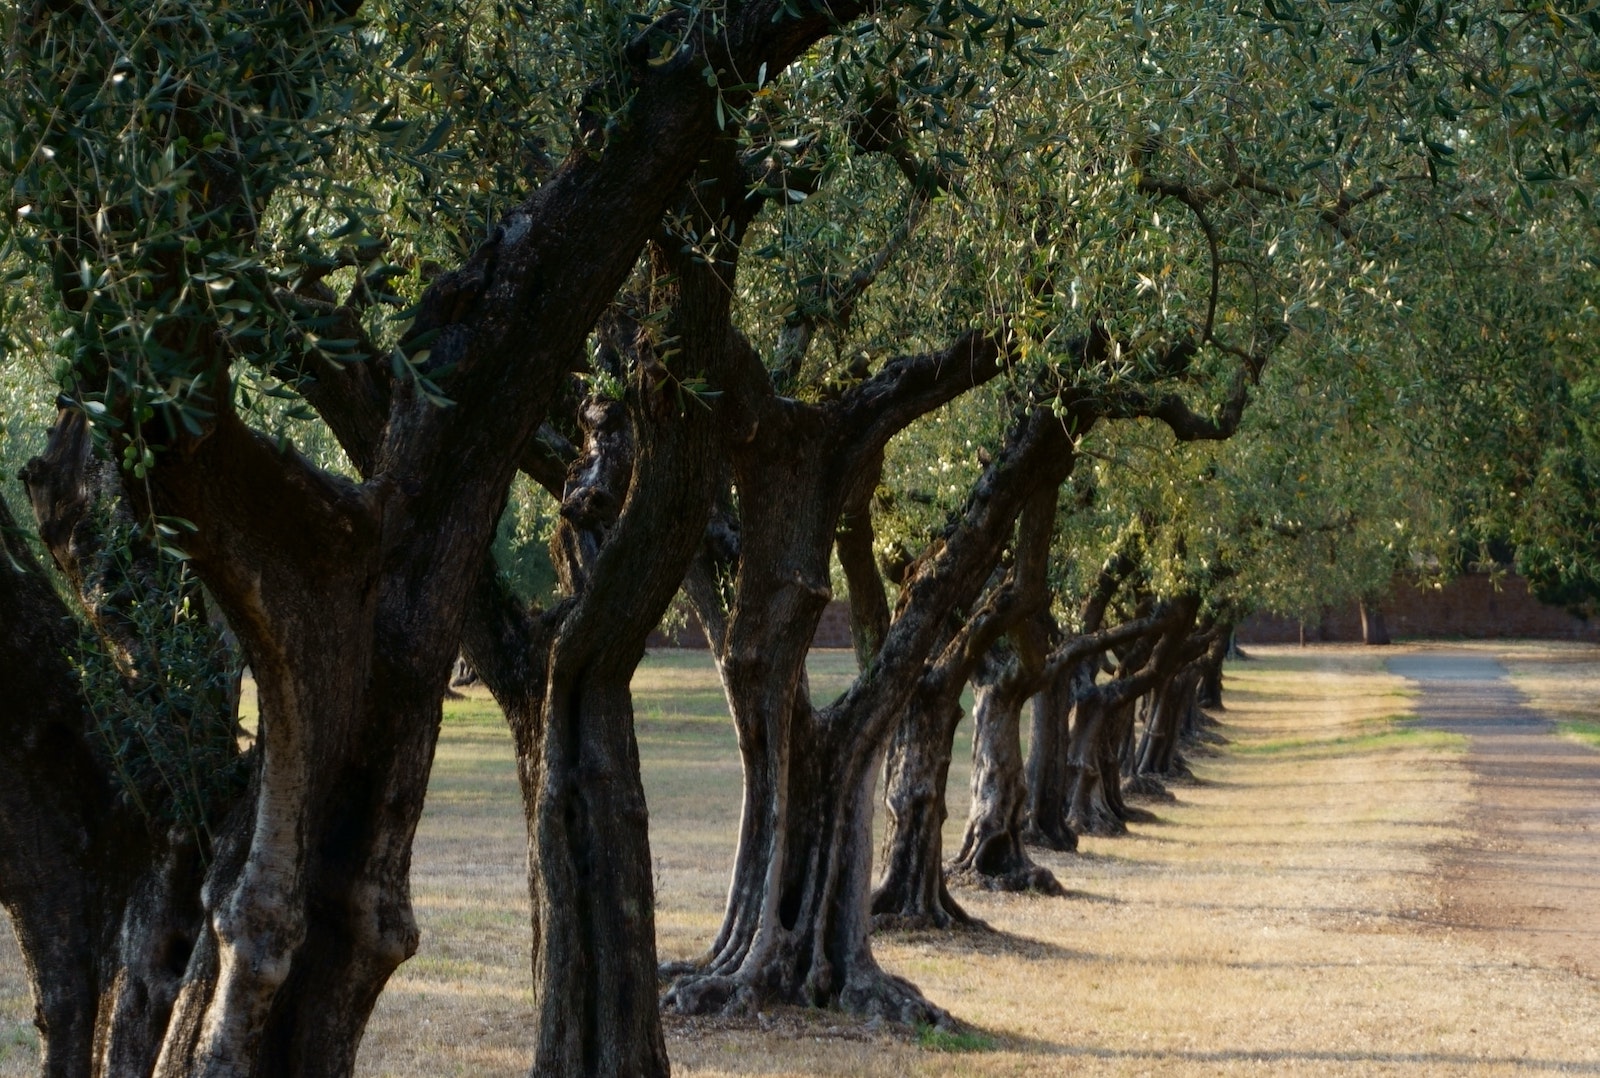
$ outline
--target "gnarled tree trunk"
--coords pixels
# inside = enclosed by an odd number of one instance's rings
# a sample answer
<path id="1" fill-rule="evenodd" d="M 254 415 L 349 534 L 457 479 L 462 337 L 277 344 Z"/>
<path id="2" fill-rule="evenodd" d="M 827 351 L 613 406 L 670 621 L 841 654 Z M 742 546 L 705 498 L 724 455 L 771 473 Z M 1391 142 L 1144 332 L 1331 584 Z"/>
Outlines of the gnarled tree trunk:
<path id="1" fill-rule="evenodd" d="M 1074 784 L 1070 758 L 1069 719 L 1073 712 L 1073 684 L 1080 674 L 1074 667 L 1064 667 L 1033 696 L 1030 707 L 1031 734 L 1026 777 L 1027 797 L 1024 839 L 1027 843 L 1062 852 L 1071 852 L 1077 849 L 1078 836 L 1068 819 L 1068 807 Z"/>
<path id="2" fill-rule="evenodd" d="M 884 802 L 888 817 L 884 843 L 882 879 L 872 896 L 873 921 L 878 927 L 939 928 L 978 923 L 951 896 L 945 880 L 942 829 L 948 815 L 945 797 L 954 736 L 963 713 L 959 701 L 964 682 L 949 677 L 936 686 L 920 687 L 889 745 Z"/>
<path id="3" fill-rule="evenodd" d="M 1022 507 L 1011 567 L 992 574 L 986 602 L 954 633 L 919 684 L 918 704 L 925 699 L 949 721 L 930 729 L 915 707 L 899 722 L 894 744 L 899 756 L 891 770 L 885 800 L 890 809 L 885 879 L 874 898 L 874 913 L 915 920 L 926 916 L 929 896 L 941 899 L 948 894 L 941 864 L 945 782 L 951 758 L 961 685 L 980 670 L 1005 679 L 1006 690 L 1020 711 L 1021 698 L 1039 678 L 1048 632 L 1046 577 L 1058 495 L 1057 486 L 1044 486 Z M 1059 891 L 1052 876 L 1036 866 L 1026 881 L 1014 864 L 1001 888 Z M 979 757 L 988 700 L 980 692 L 976 717 L 973 786 L 976 803 L 981 767 Z M 1017 639 L 1017 653 L 1010 663 L 994 659 L 993 643 L 1008 631 Z M 991 775 L 1008 783 L 1002 795 L 1024 801 L 1018 743 L 1016 775 Z M 914 780 L 931 774 L 939 777 L 926 811 L 914 815 L 896 808 L 925 802 L 924 784 Z M 963 882 L 995 883 L 992 874 L 962 864 L 953 862 Z M 1014 822 L 1009 815 L 998 823 L 1009 830 Z M 1020 833 L 1012 836 L 1020 854 Z"/>
<path id="4" fill-rule="evenodd" d="M 1196 700 L 1199 707 L 1214 710 L 1225 710 L 1223 698 L 1223 665 L 1228 656 L 1233 636 L 1233 628 L 1230 624 L 1218 627 L 1200 667 L 1200 678 Z"/>
<path id="5" fill-rule="evenodd" d="M 959 852 L 949 867 L 954 880 L 988 889 L 1059 894 L 1064 891 L 1052 873 L 1032 861 L 1022 844 L 1027 800 L 1020 740 L 1021 708 L 1029 695 L 1032 681 L 1015 657 L 1008 661 L 991 656 L 975 676 L 975 706 L 971 808 Z"/>
<path id="6" fill-rule="evenodd" d="M 827 551 L 848 485 L 835 480 L 832 496 L 790 500 L 783 494 L 814 480 L 784 469 L 740 467 L 742 517 L 738 599 L 727 633 L 723 675 L 742 742 L 763 747 L 757 776 L 746 775 L 745 819 L 727 914 L 715 948 L 673 984 L 668 1005 L 687 1012 L 751 1009 L 771 1003 L 832 1004 L 906 1023 L 948 1020 L 909 985 L 878 968 L 868 943 L 872 788 L 891 732 L 910 701 L 950 611 L 975 600 L 1026 497 L 1048 478 L 1044 462 L 1071 456 L 1059 421 L 1038 412 L 1022 425 L 936 553 L 907 576 L 898 616 L 853 688 L 827 709 L 811 710 L 800 695 L 804 649 L 826 597 Z M 795 428 L 773 425 L 774 445 L 796 445 Z M 786 663 L 763 678 L 750 677 L 758 663 L 775 658 Z M 869 456 L 894 427 L 885 424 L 868 433 Z M 797 601 L 807 618 L 798 625 L 789 612 Z M 765 804 L 751 800 L 752 789 L 770 794 Z M 751 835 L 771 846 L 747 849 Z M 871 399 L 878 386 L 869 382 L 861 399 Z M 900 375 L 893 367 L 878 379 Z"/>

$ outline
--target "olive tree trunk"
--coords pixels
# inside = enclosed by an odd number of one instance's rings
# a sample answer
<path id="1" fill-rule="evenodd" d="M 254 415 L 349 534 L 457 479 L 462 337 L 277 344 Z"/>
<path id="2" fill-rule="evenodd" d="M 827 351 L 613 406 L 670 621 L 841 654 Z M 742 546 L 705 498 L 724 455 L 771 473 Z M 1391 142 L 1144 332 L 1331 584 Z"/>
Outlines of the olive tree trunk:
<path id="1" fill-rule="evenodd" d="M 1024 839 L 1027 843 L 1061 852 L 1075 852 L 1079 837 L 1068 820 L 1067 809 L 1073 786 L 1073 775 L 1068 754 L 1070 745 L 1069 724 L 1074 708 L 1074 682 L 1079 676 L 1077 667 L 1063 667 L 1061 671 L 1047 681 L 1030 702 L 1030 746 L 1026 767 L 1027 800 Z"/>
<path id="2" fill-rule="evenodd" d="M 807 644 L 828 594 L 825 584 L 829 549 L 850 484 L 843 478 L 823 487 L 828 467 L 797 472 L 736 462 L 742 508 L 738 595 L 724 639 L 722 666 L 747 768 L 744 818 L 727 913 L 714 949 L 679 975 L 668 996 L 668 1005 L 687 1012 L 749 1010 L 772 1003 L 831 1004 L 905 1023 L 948 1020 L 914 988 L 878 968 L 868 944 L 872 792 L 889 738 L 916 690 L 931 650 L 942 638 L 948 612 L 975 601 L 1025 500 L 1040 484 L 1043 464 L 1071 452 L 1060 423 L 1049 415 L 1034 412 L 987 471 L 963 514 L 931 557 L 907 574 L 897 617 L 852 689 L 828 708 L 814 709 L 805 701 L 800 673 Z M 921 359 L 887 369 L 853 404 L 873 398 L 920 367 Z M 875 407 L 867 460 L 893 429 L 882 424 L 888 410 Z M 763 421 L 787 446 L 800 442 L 794 422 L 785 428 Z M 838 445 L 837 429 L 825 431 Z"/>
<path id="3" fill-rule="evenodd" d="M 992 573 L 984 602 L 951 633 L 921 679 L 907 711 L 896 727 L 886 774 L 885 804 L 889 815 L 885 838 L 885 873 L 871 903 L 878 923 L 930 927 L 976 923 L 950 898 L 943 861 L 943 824 L 947 816 L 945 795 L 956 727 L 961 716 L 960 695 L 965 682 L 984 667 L 997 639 L 1032 618 L 1036 622 L 1022 633 L 1032 664 L 1039 664 L 1045 636 L 1046 574 L 1049 545 L 1055 528 L 1056 487 L 1043 487 L 1027 503 L 1021 512 L 1011 565 Z M 1020 657 L 1013 673 L 1013 692 L 1023 692 L 1032 671 L 1022 669 Z M 978 738 L 984 737 L 982 702 L 980 697 Z M 1038 889 L 1050 890 L 1050 884 L 1039 878 Z"/>
<path id="4" fill-rule="evenodd" d="M 975 676 L 973 767 L 971 782 L 971 806 L 959 853 L 949 866 L 954 879 L 986 889 L 1060 894 L 1064 891 L 1051 872 L 1033 862 L 1022 844 L 1027 802 L 1020 739 L 1021 708 L 1030 694 L 1031 681 L 1019 660 L 995 662 L 992 658 Z"/>

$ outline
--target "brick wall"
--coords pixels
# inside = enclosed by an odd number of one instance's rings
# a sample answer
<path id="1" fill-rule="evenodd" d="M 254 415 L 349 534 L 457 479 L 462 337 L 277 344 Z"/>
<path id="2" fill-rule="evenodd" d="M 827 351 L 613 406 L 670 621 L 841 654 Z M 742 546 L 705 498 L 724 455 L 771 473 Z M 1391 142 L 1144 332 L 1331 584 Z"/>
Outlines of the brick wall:
<path id="1" fill-rule="evenodd" d="M 1585 621 L 1533 599 L 1523 578 L 1508 573 L 1496 580 L 1487 574 L 1470 574 L 1451 581 L 1439 589 L 1421 587 L 1407 577 L 1398 577 L 1382 607 L 1389 631 L 1394 638 L 1531 638 L 1600 641 L 1600 621 Z M 1304 625 L 1307 641 L 1360 642 L 1363 634 L 1358 606 L 1352 605 L 1326 611 L 1319 620 Z M 1238 638 L 1241 643 L 1291 643 L 1299 641 L 1301 626 L 1298 620 L 1258 614 L 1239 626 Z M 818 647 L 843 648 L 851 647 L 847 604 L 835 600 L 825 609 L 813 644 Z M 686 611 L 686 626 L 674 633 L 654 632 L 647 646 L 705 648 L 705 638 L 696 619 Z"/>
<path id="2" fill-rule="evenodd" d="M 1399 575 L 1381 607 L 1390 633 L 1394 638 L 1530 638 L 1600 641 L 1600 621 L 1585 621 L 1534 599 L 1522 577 L 1507 573 L 1497 579 L 1483 572 L 1458 577 L 1440 588 L 1420 587 L 1410 579 Z M 1363 638 L 1359 608 L 1353 603 L 1346 608 L 1327 610 L 1319 620 L 1304 624 L 1307 641 L 1358 642 Z M 1239 625 L 1238 638 L 1241 643 L 1275 643 L 1299 641 L 1301 624 L 1297 620 L 1260 614 Z"/>

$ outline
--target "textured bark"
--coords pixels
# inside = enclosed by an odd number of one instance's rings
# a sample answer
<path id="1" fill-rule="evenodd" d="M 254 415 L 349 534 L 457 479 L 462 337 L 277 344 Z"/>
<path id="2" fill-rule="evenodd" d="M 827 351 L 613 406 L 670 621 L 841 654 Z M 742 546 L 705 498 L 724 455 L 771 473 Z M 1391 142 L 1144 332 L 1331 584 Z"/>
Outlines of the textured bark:
<path id="1" fill-rule="evenodd" d="M 1046 577 L 1059 485 L 1075 463 L 1070 453 L 1050 462 L 1050 472 L 1022 508 L 1010 567 L 991 576 L 985 602 L 941 649 L 939 658 L 922 680 L 912 707 L 899 724 L 892 752 L 886 801 L 891 814 L 885 840 L 887 872 L 872 905 L 876 915 L 910 921 L 939 921 L 940 901 L 948 894 L 942 878 L 949 871 L 963 882 L 1014 890 L 1060 891 L 1050 874 L 1027 861 L 1011 805 L 997 806 L 999 813 L 978 826 L 1004 831 L 1017 854 L 999 875 L 980 864 L 959 859 L 948 868 L 941 868 L 945 781 L 951 759 L 961 685 L 987 668 L 990 681 L 1003 680 L 1008 701 L 1019 711 L 1022 699 L 1043 676 L 1044 651 L 1051 627 L 1045 610 L 1049 601 Z M 973 785 L 976 800 L 981 774 L 1002 784 L 992 791 L 998 799 L 1022 804 L 1026 797 L 1020 769 L 1020 744 L 1014 746 L 1017 767 L 988 766 L 992 753 L 1007 751 L 1004 743 L 989 745 L 985 739 L 995 735 L 983 725 L 994 720 L 993 700 L 979 692 L 976 714 Z M 1009 632 L 1015 641 L 1008 659 L 995 659 L 994 643 Z M 969 821 L 967 836 L 970 845 L 974 824 Z M 1013 715 L 1012 739 L 1019 736 Z"/>
<path id="2" fill-rule="evenodd" d="M 887 749 L 884 804 L 888 815 L 882 853 L 883 877 L 871 896 L 874 927 L 914 929 L 985 926 L 962 909 L 947 889 L 943 870 L 942 828 L 947 816 L 945 797 L 954 733 L 963 714 L 959 703 L 966 673 L 965 647 L 947 647 L 948 661 L 933 663 L 918 685 Z M 835 546 L 849 587 L 852 637 L 862 670 L 873 660 L 892 623 L 884 583 L 873 555 L 870 501 L 863 495 L 875 487 L 882 469 L 881 456 L 866 469 L 856 494 L 846 503 Z M 999 621 L 974 630 L 992 635 L 1001 629 Z"/>
<path id="3" fill-rule="evenodd" d="M 883 580 L 879 572 L 873 547 L 874 533 L 871 515 L 872 499 L 882 475 L 883 455 L 880 451 L 863 463 L 858 477 L 842 509 L 835 539 L 835 549 L 845 577 L 849 602 L 851 636 L 859 669 L 864 669 L 877 654 L 891 622 L 891 613 Z"/>
<path id="4" fill-rule="evenodd" d="M 941 928 L 981 924 L 964 911 L 948 891 L 943 864 L 943 826 L 948 816 L 945 798 L 953 739 L 963 713 L 959 702 L 964 682 L 953 677 L 922 685 L 912 699 L 888 749 L 884 803 L 888 815 L 883 850 L 883 876 L 871 899 L 875 925 L 880 928 Z"/>
<path id="5" fill-rule="evenodd" d="M 1152 707 L 1140 745 L 1136 770 L 1137 774 L 1167 776 L 1188 775 L 1178 752 L 1179 745 L 1193 700 L 1196 679 L 1191 672 L 1175 672 L 1151 692 Z"/>
<path id="6" fill-rule="evenodd" d="M 1181 647 L 1199 605 L 1191 598 L 1181 598 L 1165 605 L 1146 618 L 1126 624 L 1125 629 L 1139 634 L 1122 654 L 1114 679 L 1100 686 L 1081 678 L 1076 693 L 1069 762 L 1073 782 L 1067 820 L 1076 832 L 1112 835 L 1124 833 L 1126 823 L 1140 815 L 1123 801 L 1122 775 L 1132 772 L 1135 761 L 1133 735 L 1137 702 L 1170 675 L 1182 658 Z"/>
<path id="7" fill-rule="evenodd" d="M 721 231 L 708 262 L 686 255 L 668 238 L 654 246 L 652 294 L 642 302 L 666 315 L 665 331 L 677 346 L 673 359 L 657 356 L 643 327 L 621 315 L 611 318 L 603 335 L 608 363 L 631 384 L 626 402 L 590 401 L 583 409 L 584 446 L 561 485 L 561 519 L 551 549 L 567 600 L 544 614 L 523 606 L 491 572 L 483 574 L 466 634 L 466 653 L 505 708 L 515 735 L 529 839 L 535 997 L 540 1022 L 532 1073 L 556 1075 L 665 1074 L 668 1067 L 658 1014 L 651 864 L 629 686 L 645 642 L 681 583 L 709 606 L 701 618 L 713 643 L 724 636 L 727 626 L 715 616 L 725 558 L 739 543 L 723 505 L 707 526 L 724 473 L 717 458 L 717 433 L 738 420 L 725 400 L 709 405 L 684 401 L 674 389 L 691 360 L 715 387 L 727 384 L 745 353 L 727 327 L 740 230 L 749 220 L 729 143 L 706 166 L 684 213 L 707 234 Z"/>
<path id="8" fill-rule="evenodd" d="M 348 1075 L 368 1013 L 390 972 L 417 946 L 408 893 L 410 844 L 424 795 L 445 689 L 473 584 L 482 566 L 507 486 L 592 327 L 720 127 L 719 93 L 702 71 L 766 69 L 772 75 L 861 9 L 850 4 L 778 19 L 768 3 L 692 18 L 668 16 L 679 49 L 670 63 L 653 63 L 642 34 L 615 73 L 622 106 L 604 131 L 586 124 L 582 146 L 522 205 L 510 212 L 462 268 L 441 275 L 422 298 L 406 348 L 427 338 L 433 374 L 455 403 L 442 409 L 408 384 L 390 385 L 382 352 L 307 389 L 368 481 L 358 486 L 324 474 L 284 447 L 249 431 L 231 409 L 223 336 L 200 315 L 161 324 L 157 344 L 196 360 L 190 399 L 210 413 L 197 423 L 162 413 L 142 426 L 161 462 L 136 494 L 138 516 L 180 517 L 195 524 L 182 546 L 250 657 L 261 695 L 256 765 L 246 804 L 219 828 L 202 886 L 192 889 L 204 923 L 184 966 L 154 1072 L 163 1076 Z M 596 797 L 625 787 L 630 764 L 622 718 L 633 649 L 604 616 L 579 603 L 554 641 L 544 720 L 551 731 L 538 767 L 541 864 L 552 888 L 541 938 L 628 950 L 636 968 L 653 965 L 635 900 L 650 889 L 635 843 L 617 846 L 618 868 L 585 860 L 584 851 L 608 853 L 589 821 L 614 811 L 642 836 L 642 806 L 595 802 L 583 789 L 594 772 Z M 640 1053 L 664 1070 L 652 1001 L 642 1025 L 594 1018 L 608 1006 L 553 959 L 544 963 L 540 1068 L 563 1075 L 607 1070 L 607 1061 Z M 615 901 L 634 919 L 613 936 L 616 920 L 576 923 L 564 898 L 599 881 L 618 885 Z M 651 607 L 614 582 L 586 582 L 585 595 L 604 595 L 632 623 Z M 81 1042 L 82 1018 L 51 1015 L 63 1044 Z M 239 190 L 239 175 L 218 175 L 206 186 L 214 199 Z M 695 512 L 695 505 L 658 497 L 651 513 Z M 126 417 L 127 401 L 109 400 L 110 413 Z M 253 238 L 247 228 L 231 239 L 246 248 Z"/>
<path id="9" fill-rule="evenodd" d="M 900 424 L 965 388 L 948 373 L 929 384 L 916 373 L 928 359 L 918 358 L 886 370 L 830 406 L 767 415 L 748 456 L 735 455 L 743 509 L 738 590 L 721 665 L 747 766 L 745 811 L 727 914 L 713 949 L 673 984 L 667 1004 L 684 1012 L 748 1010 L 772 1003 L 831 1004 L 901 1022 L 948 1020 L 909 985 L 884 973 L 872 958 L 868 938 L 872 789 L 885 745 L 922 677 L 929 651 L 944 638 L 949 612 L 975 600 L 1025 499 L 1048 477 L 1044 463 L 1069 456 L 1070 441 L 1058 420 L 1043 412 L 1031 414 L 981 481 L 962 518 L 905 581 L 899 611 L 861 677 L 842 698 L 820 712 L 808 706 L 801 674 L 805 650 L 826 599 L 826 566 L 838 519 L 859 472 Z M 847 447 L 846 457 L 820 455 L 823 467 L 781 467 L 777 460 L 820 444 Z M 862 422 L 854 439 L 843 435 Z"/>
<path id="10" fill-rule="evenodd" d="M 1053 660 L 1057 670 L 1045 679 L 1032 701 L 1032 736 L 1027 767 L 1028 795 L 1026 842 L 1066 852 L 1077 848 L 1077 834 L 1071 818 L 1086 759 L 1098 759 L 1095 749 L 1083 754 L 1080 744 L 1093 744 L 1103 734 L 1097 729 L 1075 732 L 1070 722 L 1080 699 L 1091 692 L 1104 648 L 1093 648 L 1069 663 L 1060 654 Z M 1104 563 L 1091 590 L 1082 603 L 1079 619 L 1084 635 L 1101 631 L 1111 600 L 1138 563 L 1120 552 Z M 1078 716 L 1078 727 L 1083 727 L 1083 715 Z M 1079 758 L 1072 755 L 1080 747 Z"/>
<path id="11" fill-rule="evenodd" d="M 41 1038 L 41 1073 L 55 1077 L 149 1072 L 160 1045 L 171 1006 L 202 923 L 199 900 L 204 832 L 161 822 L 174 792 L 158 784 L 129 778 L 129 761 L 114 758 L 74 666 L 97 637 L 126 676 L 124 692 L 152 691 L 152 644 L 127 614 L 140 603 L 169 609 L 187 598 L 181 574 L 154 572 L 152 552 L 132 547 L 112 551 L 105 528 L 119 512 L 113 475 L 91 458 L 83 424 L 67 414 L 53 433 L 46 454 L 24 469 L 48 545 L 93 627 L 81 626 L 62 603 L 31 552 L 8 506 L 0 501 L 0 625 L 0 698 L 0 715 L 0 891 L 27 964 Z M 200 806 L 216 819 L 240 791 L 223 785 Z M 224 735 L 234 718 L 231 709 L 218 717 Z M 116 708 L 109 698 L 94 707 Z"/>
<path id="12" fill-rule="evenodd" d="M 1057 496 L 1056 486 L 1042 486 L 1023 507 L 1011 565 L 991 573 L 984 601 L 936 646 L 938 657 L 924 673 L 891 742 L 885 801 L 889 816 L 885 837 L 885 875 L 873 897 L 872 909 L 879 923 L 942 927 L 974 923 L 949 896 L 943 859 L 942 826 L 947 816 L 945 794 L 955 731 L 961 716 L 959 701 L 963 685 L 984 665 L 997 640 L 1031 621 L 1019 635 L 1030 664 L 1025 670 L 1019 658 L 1012 672 L 1015 693 L 1026 693 L 1025 684 L 1037 678 L 1048 620 L 1044 612 L 1049 600 L 1045 577 Z M 1036 889 L 1049 890 L 1051 882 L 1035 874 Z M 1071 469 L 1071 457 L 1055 463 L 1055 467 Z"/>
<path id="13" fill-rule="evenodd" d="M 950 895 L 943 858 L 942 825 L 948 817 L 945 795 L 955 732 L 961 718 L 960 697 L 966 683 L 992 647 L 1017 621 L 1040 613 L 1048 595 L 1037 589 L 1036 573 L 1023 581 L 1017 565 L 993 571 L 982 604 L 964 617 L 953 616 L 917 686 L 890 743 L 884 800 L 888 815 L 884 844 L 884 875 L 872 897 L 872 912 L 879 927 L 945 928 L 954 925 L 988 927 L 965 912 Z"/>
<path id="14" fill-rule="evenodd" d="M 1124 676 L 1150 655 L 1166 615 L 1153 614 L 1072 639 L 1052 653 L 1042 690 L 1034 697 L 1036 738 L 1041 730 L 1045 741 L 1035 743 L 1029 759 L 1030 785 L 1026 841 L 1055 848 L 1075 848 L 1077 834 L 1121 834 L 1131 816 L 1119 792 L 1120 755 L 1131 724 L 1131 702 L 1123 702 L 1126 688 L 1116 682 L 1098 687 L 1094 680 L 1106 650 L 1134 641 L 1125 651 L 1119 675 Z M 1104 608 L 1085 621 L 1097 625 Z"/>
<path id="15" fill-rule="evenodd" d="M 41 1074 L 48 1078 L 88 1076 L 92 1071 L 99 998 L 116 972 L 112 963 L 117 909 L 126 898 L 127 882 L 102 888 L 90 860 L 115 851 L 118 826 L 129 826 L 116 804 L 116 792 L 90 741 L 91 720 L 66 657 L 77 652 L 70 617 L 30 552 L 8 507 L 0 500 L 0 535 L 6 557 L 0 563 L 0 654 L 0 721 L 0 850 L 0 897 L 10 914 L 34 992 L 35 1022 L 42 1038 Z M 147 841 L 140 828 L 132 827 L 130 857 L 136 865 Z"/>
<path id="16" fill-rule="evenodd" d="M 1068 824 L 1076 833 L 1104 836 L 1121 834 L 1126 831 L 1126 822 L 1117 802 L 1120 771 L 1117 760 L 1120 737 L 1119 709 L 1108 703 L 1103 693 L 1091 691 L 1081 695 L 1076 703 L 1069 769 L 1073 779 L 1067 813 Z M 1120 711 L 1125 713 L 1132 709 L 1124 704 Z"/>
<path id="17" fill-rule="evenodd" d="M 196 522 L 187 550 L 250 654 L 262 706 L 252 803 L 222 836 L 202 893 L 209 933 L 192 955 L 155 1071 L 157 1075 L 347 1074 L 368 1013 L 388 975 L 417 946 L 408 888 L 410 842 L 420 808 L 458 623 L 440 603 L 462 571 L 435 563 L 427 529 L 410 535 L 411 543 L 381 543 L 381 501 L 320 474 L 247 430 L 225 411 L 202 439 L 173 447 L 173 460 L 151 479 L 152 506 Z M 409 575 L 420 563 L 436 570 L 434 604 L 414 603 Z M 398 570 L 379 585 L 378 551 Z"/>
<path id="18" fill-rule="evenodd" d="M 975 683 L 973 766 L 971 782 L 972 802 L 960 850 L 949 868 L 954 879 L 987 889 L 1062 894 L 1063 889 L 1050 872 L 1032 861 L 1022 844 L 1027 801 L 1020 741 L 1020 709 L 1031 693 L 1031 680 L 1015 659 L 1008 663 L 991 661 L 981 668 Z"/>
<path id="19" fill-rule="evenodd" d="M 1155 678 L 1149 689 L 1150 705 L 1144 731 L 1134 756 L 1133 773 L 1139 777 L 1192 777 L 1179 749 L 1186 730 L 1193 730 L 1199 710 L 1195 699 L 1200 677 L 1200 663 L 1208 653 L 1217 633 L 1215 626 L 1206 624 L 1197 632 L 1192 632 L 1197 604 L 1192 598 L 1181 601 L 1186 613 L 1180 623 L 1185 638 L 1165 649 L 1159 646 L 1151 664 L 1157 666 Z"/>
<path id="20" fill-rule="evenodd" d="M 1076 667 L 1065 667 L 1044 685 L 1031 700 L 1031 734 L 1026 776 L 1027 800 L 1024 842 L 1063 852 L 1076 851 L 1078 836 L 1068 821 L 1067 808 L 1073 785 L 1069 759 L 1069 719 L 1073 710 L 1074 682 L 1078 675 Z"/>

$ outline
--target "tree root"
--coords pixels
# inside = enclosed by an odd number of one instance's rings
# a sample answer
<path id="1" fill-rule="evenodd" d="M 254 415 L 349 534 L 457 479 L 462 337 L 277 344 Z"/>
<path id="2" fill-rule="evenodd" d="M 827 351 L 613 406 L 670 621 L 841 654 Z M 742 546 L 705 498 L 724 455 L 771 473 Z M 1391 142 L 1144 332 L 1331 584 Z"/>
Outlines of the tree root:
<path id="1" fill-rule="evenodd" d="M 1198 781 L 1185 759 L 1176 753 L 1170 765 L 1163 774 L 1163 778 L 1168 782 L 1174 782 L 1193 783 Z"/>
<path id="2" fill-rule="evenodd" d="M 1069 821 L 1077 833 L 1101 837 L 1117 837 L 1127 834 L 1127 827 L 1124 821 L 1112 813 L 1104 811 L 1095 811 L 1091 815 L 1083 817 L 1074 816 Z"/>
<path id="3" fill-rule="evenodd" d="M 908 909 L 902 906 L 881 907 L 875 902 L 872 918 L 874 932 L 893 931 L 920 931 L 972 929 L 984 931 L 993 931 L 986 922 L 970 914 L 952 898 L 947 896 L 940 902 L 930 907 Z"/>
<path id="4" fill-rule="evenodd" d="M 739 1017 L 754 1017 L 759 1011 L 759 1000 L 753 988 L 743 978 L 722 975 L 689 973 L 678 978 L 663 997 L 661 1005 L 664 1011 L 684 1015 Z"/>
<path id="5" fill-rule="evenodd" d="M 1142 774 L 1126 780 L 1122 787 L 1122 793 L 1125 798 L 1138 798 L 1151 801 L 1175 802 L 1176 798 L 1167 790 L 1165 785 L 1159 778 L 1149 774 Z"/>
<path id="6" fill-rule="evenodd" d="M 949 894 L 941 867 L 919 869 L 916 884 L 908 886 L 903 877 L 888 880 L 872 894 L 870 907 L 874 930 L 940 930 L 972 926 L 988 928 L 983 922 L 972 916 Z"/>
<path id="7" fill-rule="evenodd" d="M 986 922 L 968 913 L 957 904 L 951 903 L 952 908 L 944 908 L 923 912 L 888 911 L 873 914 L 873 933 L 895 932 L 961 931 L 994 932 L 993 928 Z"/>
<path id="8" fill-rule="evenodd" d="M 997 874 L 982 873 L 973 868 L 952 866 L 948 868 L 949 884 L 983 890 L 1016 893 L 1024 892 L 1059 897 L 1065 896 L 1067 891 L 1047 868 L 1032 863 Z"/>
<path id="9" fill-rule="evenodd" d="M 910 1029 L 929 1026 L 953 1032 L 961 1030 L 960 1024 L 947 1012 L 932 1003 L 910 982 L 874 967 L 852 970 L 847 977 L 838 1002 L 841 1009 L 871 1019 L 876 1018 Z"/>
<path id="10" fill-rule="evenodd" d="M 868 1019 L 912 1029 L 925 1025 L 947 1030 L 960 1030 L 960 1025 L 947 1012 L 930 1002 L 915 986 L 872 965 L 849 972 L 834 1004 L 842 1011 Z M 680 978 L 662 998 L 662 1011 L 676 1015 L 730 1018 L 756 1018 L 764 1005 L 816 1006 L 816 1002 L 777 998 L 765 999 L 745 975 L 690 975 Z"/>
<path id="11" fill-rule="evenodd" d="M 658 981 L 668 983 L 683 977 L 690 976 L 701 972 L 705 967 L 704 959 L 687 959 L 664 962 L 658 964 Z"/>
<path id="12" fill-rule="evenodd" d="M 1058 822 L 1048 827 L 1038 827 L 1031 823 L 1025 828 L 1022 838 L 1023 843 L 1059 852 L 1076 852 L 1078 845 L 1078 837 L 1081 832 L 1070 821 Z"/>

